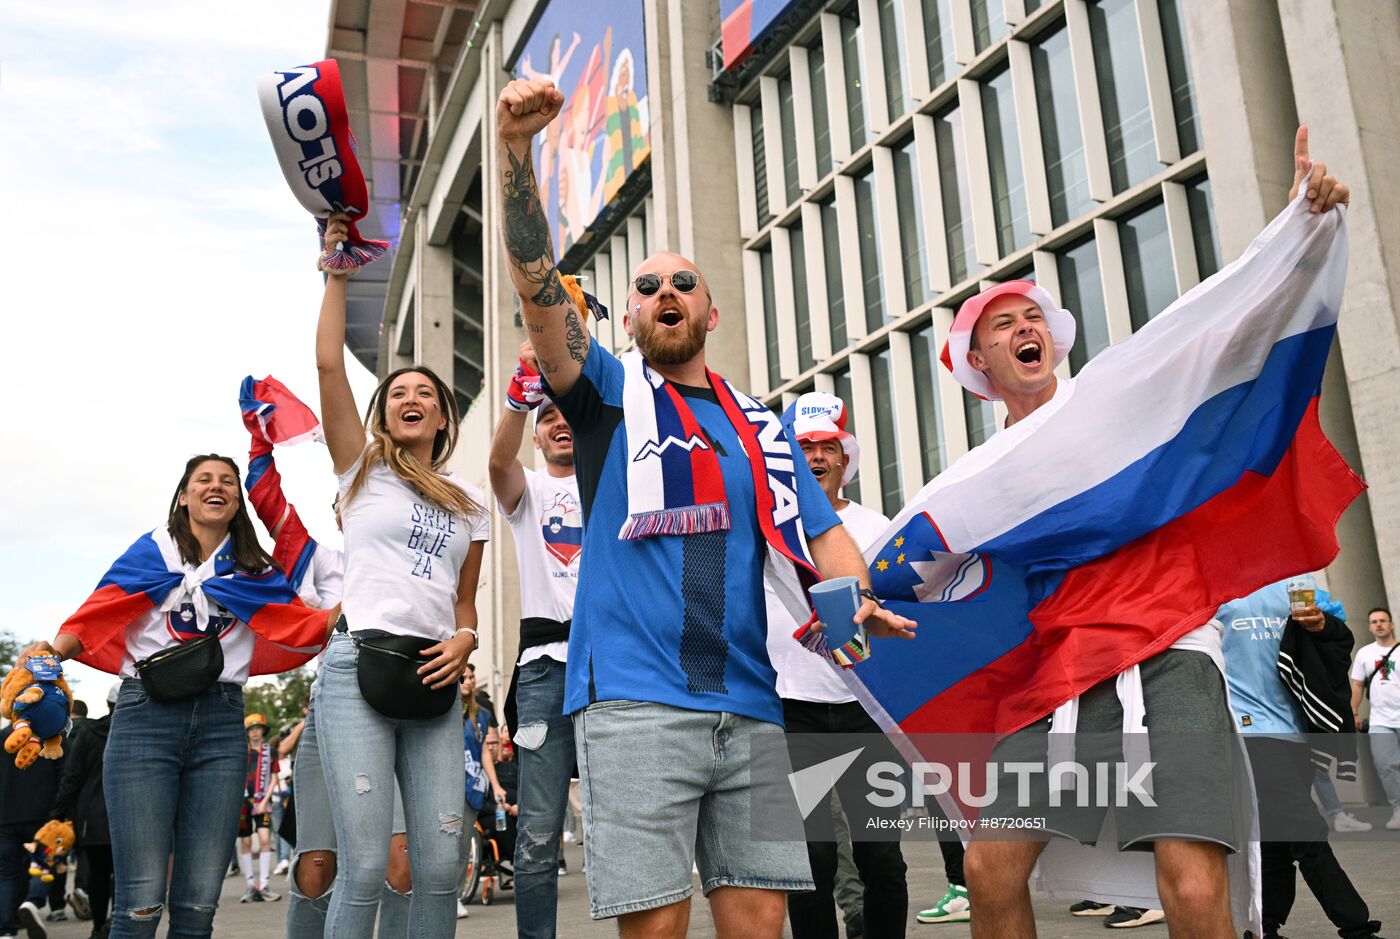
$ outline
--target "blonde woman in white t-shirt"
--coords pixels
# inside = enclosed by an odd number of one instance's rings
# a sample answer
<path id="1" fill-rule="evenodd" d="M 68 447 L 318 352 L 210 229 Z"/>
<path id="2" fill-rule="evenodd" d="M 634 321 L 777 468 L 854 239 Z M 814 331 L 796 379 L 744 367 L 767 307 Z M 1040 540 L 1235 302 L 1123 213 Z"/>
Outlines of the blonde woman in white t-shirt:
<path id="1" fill-rule="evenodd" d="M 406 816 L 413 881 L 409 931 L 412 936 L 441 937 L 454 931 L 462 838 L 474 823 L 466 806 L 462 756 L 463 720 L 454 689 L 477 643 L 475 596 L 488 523 L 481 498 L 442 468 L 456 445 L 459 418 L 450 388 L 430 370 L 420 366 L 394 371 L 378 385 L 361 422 L 344 367 L 346 281 L 332 272 L 327 281 L 316 338 L 323 429 L 340 485 L 345 555 L 342 619 L 329 644 L 317 694 L 318 730 L 341 858 L 325 927 L 326 939 L 369 939 L 388 864 L 382 846 L 390 840 L 394 775 L 398 779 Z M 442 689 L 453 705 L 431 716 L 391 717 L 382 712 L 401 700 L 429 699 L 433 712 Z M 394 694 L 377 699 L 371 677 L 388 667 Z M 328 246 L 345 239 L 344 222 L 333 218 L 325 232 Z M 423 662 L 414 669 L 410 657 L 414 652 Z M 372 707 L 361 687 L 371 687 Z"/>

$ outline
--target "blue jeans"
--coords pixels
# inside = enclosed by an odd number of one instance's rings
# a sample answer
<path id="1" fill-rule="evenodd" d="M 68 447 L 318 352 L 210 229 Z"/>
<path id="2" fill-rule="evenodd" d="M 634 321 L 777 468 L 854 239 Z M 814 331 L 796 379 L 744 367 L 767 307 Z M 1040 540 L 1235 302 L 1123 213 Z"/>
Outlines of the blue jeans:
<path id="1" fill-rule="evenodd" d="M 455 707 L 436 719 L 399 721 L 382 716 L 365 702 L 359 690 L 356 668 L 359 654 L 348 635 L 333 635 L 322 668 L 316 700 L 317 733 L 338 847 L 337 872 L 324 932 L 331 939 L 371 939 L 385 881 L 393 816 L 394 779 L 396 775 L 406 815 L 410 862 L 414 876 L 407 935 L 427 939 L 449 936 L 455 931 L 456 892 L 461 880 L 465 799 L 462 712 Z"/>
<path id="2" fill-rule="evenodd" d="M 559 843 L 575 761 L 573 720 L 563 713 L 565 665 L 547 656 L 521 665 L 517 686 L 518 726 L 514 739 L 519 765 L 519 810 L 517 839 L 514 858 L 517 936 L 521 939 L 551 939 L 555 936 L 558 892 Z"/>
<path id="3" fill-rule="evenodd" d="M 1368 739 L 1374 764 L 1383 786 L 1388 801 L 1393 808 L 1400 810 L 1400 728 L 1378 725 L 1373 722 L 1369 728 Z"/>
<path id="4" fill-rule="evenodd" d="M 42 908 L 46 901 L 49 885 L 29 875 L 29 854 L 23 846 L 47 820 L 42 818 L 23 822 L 8 823 L 0 827 L 0 935 L 12 935 L 20 932 L 16 916 L 19 905 L 26 900 Z"/>
<path id="5" fill-rule="evenodd" d="M 1342 808 L 1340 800 L 1329 772 L 1321 767 L 1314 766 L 1314 774 L 1312 784 L 1313 789 L 1325 814 L 1331 817 L 1340 812 Z"/>
<path id="6" fill-rule="evenodd" d="M 114 939 L 155 936 L 162 913 L 169 910 L 169 937 L 209 937 L 237 829 L 246 772 L 246 740 L 243 728 L 243 692 L 241 686 L 220 682 L 195 698 L 172 704 L 151 700 L 138 680 L 128 679 L 121 684 L 104 759 L 104 790 L 109 815 L 115 882 L 110 936 Z"/>

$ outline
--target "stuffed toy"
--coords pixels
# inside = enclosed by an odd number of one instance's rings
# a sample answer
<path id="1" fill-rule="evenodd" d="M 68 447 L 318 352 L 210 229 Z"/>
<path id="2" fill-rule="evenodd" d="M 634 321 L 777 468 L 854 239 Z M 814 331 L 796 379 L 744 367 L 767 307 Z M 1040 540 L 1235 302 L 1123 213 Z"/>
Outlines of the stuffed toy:
<path id="1" fill-rule="evenodd" d="M 66 859 L 75 846 L 75 831 L 71 821 L 54 819 L 47 822 L 35 833 L 34 840 L 23 845 L 30 854 L 29 874 L 45 883 L 51 883 L 68 869 Z"/>
<path id="2" fill-rule="evenodd" d="M 30 655 L 24 665 L 13 668 L 0 683 L 0 715 L 13 722 L 13 727 L 4 744 L 5 752 L 15 754 L 15 765 L 22 769 L 30 767 L 40 755 L 48 759 L 57 759 L 62 756 L 62 735 L 69 724 L 71 708 L 71 691 L 65 679 L 59 659 L 53 655 Z"/>

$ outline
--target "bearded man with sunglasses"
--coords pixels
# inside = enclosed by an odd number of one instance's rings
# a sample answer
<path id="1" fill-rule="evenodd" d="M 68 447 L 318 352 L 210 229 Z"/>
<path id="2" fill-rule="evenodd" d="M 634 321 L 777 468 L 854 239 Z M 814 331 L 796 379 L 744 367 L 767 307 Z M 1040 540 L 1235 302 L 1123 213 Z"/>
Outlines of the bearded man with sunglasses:
<path id="1" fill-rule="evenodd" d="M 575 465 L 585 521 L 583 558 L 570 635 L 564 707 L 573 717 L 588 839 L 584 845 L 593 918 L 618 917 L 621 936 L 683 936 L 689 923 L 692 865 L 698 867 L 719 937 L 779 937 L 787 892 L 813 889 L 804 844 L 755 839 L 750 824 L 750 736 L 782 727 L 782 709 L 766 647 L 765 566 L 794 606 L 806 601 L 803 587 L 822 577 L 850 575 L 869 585 L 864 560 L 775 414 L 705 368 L 705 340 L 720 322 L 708 285 L 693 263 L 671 252 L 649 256 L 634 273 L 623 322 L 638 348 L 619 359 L 592 340 L 561 282 L 534 175 L 532 138 L 560 113 L 564 96 L 548 81 L 515 80 L 502 91 L 496 110 L 503 231 L 509 267 L 547 392 L 574 431 Z M 912 636 L 910 622 L 880 608 L 871 594 L 856 614 L 873 636 Z"/>

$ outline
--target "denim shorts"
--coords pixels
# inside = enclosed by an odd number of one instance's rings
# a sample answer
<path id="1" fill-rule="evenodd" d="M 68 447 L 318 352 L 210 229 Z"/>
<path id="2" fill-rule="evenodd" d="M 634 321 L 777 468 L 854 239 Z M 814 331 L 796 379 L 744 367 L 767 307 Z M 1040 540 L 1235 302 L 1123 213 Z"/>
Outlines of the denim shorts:
<path id="1" fill-rule="evenodd" d="M 700 712 L 649 702 L 619 700 L 594 703 L 574 716 L 585 830 L 585 856 L 592 918 L 601 919 L 664 906 L 686 899 L 693 893 L 692 867 L 698 866 L 704 894 L 725 886 L 790 891 L 814 889 L 805 843 L 755 840 L 750 825 L 750 736 L 756 731 L 781 732 L 775 725 L 726 712 Z"/>

